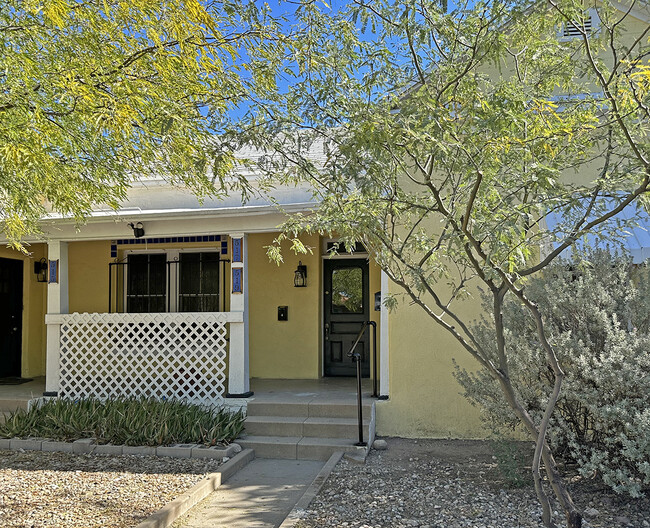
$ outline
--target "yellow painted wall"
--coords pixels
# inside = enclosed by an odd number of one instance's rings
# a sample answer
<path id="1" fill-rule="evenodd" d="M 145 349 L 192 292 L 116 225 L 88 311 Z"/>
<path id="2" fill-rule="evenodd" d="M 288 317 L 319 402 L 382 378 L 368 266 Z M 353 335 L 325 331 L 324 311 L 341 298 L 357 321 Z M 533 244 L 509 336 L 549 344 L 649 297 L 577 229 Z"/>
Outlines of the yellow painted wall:
<path id="1" fill-rule="evenodd" d="M 250 375 L 254 378 L 299 379 L 314 379 L 320 377 L 321 350 L 320 325 L 321 259 L 319 249 L 319 239 L 318 235 L 301 237 L 304 243 L 313 248 L 313 255 L 296 255 L 287 247 L 283 248 L 284 263 L 278 265 L 269 261 L 265 247 L 271 245 L 278 233 L 250 234 L 248 240 L 249 316 L 250 340 L 249 345 Z M 294 272 L 300 260 L 307 268 L 307 288 L 297 288 L 293 286 Z M 288 306 L 288 321 L 277 321 L 277 306 Z"/>
<path id="2" fill-rule="evenodd" d="M 0 257 L 23 260 L 23 305 L 21 377 L 35 377 L 45 375 L 45 341 L 46 331 L 44 321 L 46 306 L 47 284 L 37 282 L 36 276 L 33 272 L 33 263 L 46 256 L 46 244 L 35 244 L 26 247 L 28 255 L 6 248 L 0 248 Z"/>
<path id="3" fill-rule="evenodd" d="M 79 312 L 100 313 L 108 312 L 109 287 L 109 264 L 112 260 L 110 256 L 110 241 L 83 241 L 79 242 L 70 242 L 68 246 L 69 313 Z"/>
<path id="4" fill-rule="evenodd" d="M 478 365 L 449 333 L 437 325 L 422 309 L 400 298 L 397 309 L 389 314 L 389 368 L 390 372 L 389 401 L 377 401 L 377 433 L 382 435 L 410 437 L 463 438 L 482 438 L 487 434 L 481 426 L 478 410 L 470 405 L 460 393 L 462 389 L 454 377 L 453 359 L 462 367 L 472 370 Z M 458 307 L 458 312 L 465 321 L 476 319 L 481 312 L 479 299 L 475 298 Z M 398 287 L 391 283 L 390 292 L 398 292 Z"/>

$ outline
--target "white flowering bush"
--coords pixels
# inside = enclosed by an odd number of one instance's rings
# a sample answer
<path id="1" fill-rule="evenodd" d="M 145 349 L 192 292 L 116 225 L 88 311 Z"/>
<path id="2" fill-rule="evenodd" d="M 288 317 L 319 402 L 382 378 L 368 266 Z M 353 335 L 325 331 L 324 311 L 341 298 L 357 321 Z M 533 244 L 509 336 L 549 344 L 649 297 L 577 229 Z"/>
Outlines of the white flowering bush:
<path id="1" fill-rule="evenodd" d="M 555 348 L 567 377 L 549 429 L 549 439 L 559 454 L 576 463 L 582 475 L 599 475 L 606 484 L 616 491 L 636 497 L 641 496 L 650 483 L 650 283 L 647 269 L 632 266 L 629 259 L 603 251 L 594 251 L 589 254 L 556 263 L 544 276 L 530 281 L 526 286 L 529 296 L 535 300 L 543 311 L 548 339 Z M 539 422 L 552 386 L 552 377 L 537 337 L 533 321 L 523 307 L 511 300 L 504 311 L 507 331 L 506 345 L 510 351 L 509 374 L 519 394 Z M 497 383 L 484 371 L 473 373 L 458 369 L 457 376 L 468 398 L 482 409 L 485 421 L 497 432 L 515 428 L 518 422 L 503 399 Z M 487 320 L 476 327 L 485 347 L 494 348 Z"/>

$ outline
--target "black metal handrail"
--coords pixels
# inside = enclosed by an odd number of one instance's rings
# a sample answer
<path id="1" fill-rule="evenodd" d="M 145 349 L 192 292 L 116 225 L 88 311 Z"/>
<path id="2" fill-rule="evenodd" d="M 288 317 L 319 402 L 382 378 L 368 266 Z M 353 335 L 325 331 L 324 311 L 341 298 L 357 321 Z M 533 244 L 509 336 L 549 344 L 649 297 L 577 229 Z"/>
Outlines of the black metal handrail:
<path id="1" fill-rule="evenodd" d="M 363 322 L 361 329 L 349 352 L 346 355 L 353 360 L 356 364 L 357 388 L 358 425 L 358 435 L 359 441 L 354 445 L 359 446 L 366 446 L 367 444 L 363 439 L 363 425 L 362 402 L 361 373 L 361 354 L 355 350 L 365 331 L 368 325 L 368 322 Z"/>

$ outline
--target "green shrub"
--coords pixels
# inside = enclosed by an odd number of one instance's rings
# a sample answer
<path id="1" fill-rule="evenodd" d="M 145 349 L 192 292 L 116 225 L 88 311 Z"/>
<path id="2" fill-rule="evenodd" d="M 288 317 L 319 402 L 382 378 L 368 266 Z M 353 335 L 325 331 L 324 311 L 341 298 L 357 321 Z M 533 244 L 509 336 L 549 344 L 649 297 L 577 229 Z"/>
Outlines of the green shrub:
<path id="1" fill-rule="evenodd" d="M 82 399 L 78 400 L 60 399 L 49 400 L 42 405 L 33 407 L 30 411 L 19 410 L 11 414 L 0 427 L 0 437 L 40 437 L 66 441 L 72 441 L 82 438 L 96 438 L 99 443 L 154 446 L 182 443 L 196 443 L 208 445 L 226 444 L 234 440 L 243 429 L 244 416 L 242 412 L 230 412 L 222 408 L 206 407 L 171 400 L 163 401 L 143 398 L 137 399 L 125 399 L 120 398 L 103 401 L 95 399 Z"/>
<path id="2" fill-rule="evenodd" d="M 550 442 L 559 454 L 576 463 L 583 475 L 599 474 L 604 482 L 616 491 L 639 497 L 650 483 L 650 286 L 646 268 L 634 269 L 628 259 L 602 251 L 594 251 L 581 258 L 558 262 L 541 278 L 526 283 L 527 293 L 540 307 L 544 315 L 548 340 L 554 347 L 566 376 L 549 431 Z M 510 350 L 509 374 L 526 408 L 540 421 L 553 378 L 538 340 L 533 320 L 519 304 L 511 300 L 505 306 L 506 345 Z M 473 373 L 457 370 L 457 376 L 468 398 L 482 409 L 484 420 L 496 431 L 515 430 L 519 423 L 502 397 L 496 382 L 484 372 Z M 486 323 L 478 323 L 476 329 L 484 346 L 497 353 Z"/>

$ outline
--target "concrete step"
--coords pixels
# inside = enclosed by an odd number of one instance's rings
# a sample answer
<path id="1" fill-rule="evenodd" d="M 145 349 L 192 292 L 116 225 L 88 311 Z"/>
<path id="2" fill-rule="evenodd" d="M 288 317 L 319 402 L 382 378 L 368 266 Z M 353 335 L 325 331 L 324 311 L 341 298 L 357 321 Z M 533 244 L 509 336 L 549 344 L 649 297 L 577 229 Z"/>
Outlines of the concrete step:
<path id="1" fill-rule="evenodd" d="M 247 416 L 275 416 L 292 417 L 353 418 L 357 417 L 357 403 L 313 402 L 308 403 L 258 401 L 252 400 L 247 405 Z M 362 408 L 364 417 L 369 417 L 372 405 L 372 401 L 364 401 Z"/>
<path id="2" fill-rule="evenodd" d="M 254 449 L 256 458 L 268 458 L 297 459 L 297 445 L 301 437 L 256 436 L 252 435 L 247 435 L 236 440 L 243 448 L 247 448 Z"/>
<path id="3" fill-rule="evenodd" d="M 255 449 L 255 456 L 261 458 L 271 458 L 313 460 L 327 460 L 335 451 L 354 452 L 363 449 L 353 445 L 357 440 L 348 440 L 336 438 L 283 437 L 277 436 L 261 436 L 249 435 L 236 440 L 243 448 Z"/>
<path id="4" fill-rule="evenodd" d="M 245 430 L 247 434 L 258 436 L 266 436 L 291 437 L 289 436 L 354 439 L 358 437 L 358 423 L 356 418 L 303 417 L 283 416 L 252 416 L 248 415 L 245 422 Z M 370 410 L 364 422 L 364 437 L 368 436 Z"/>

